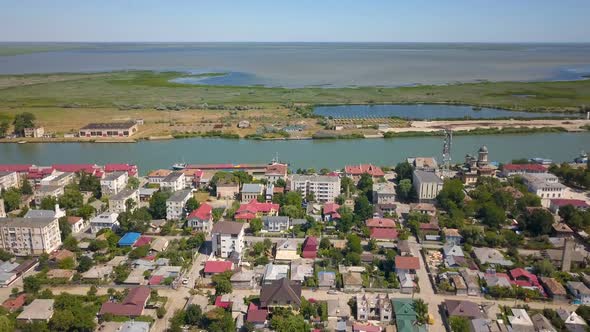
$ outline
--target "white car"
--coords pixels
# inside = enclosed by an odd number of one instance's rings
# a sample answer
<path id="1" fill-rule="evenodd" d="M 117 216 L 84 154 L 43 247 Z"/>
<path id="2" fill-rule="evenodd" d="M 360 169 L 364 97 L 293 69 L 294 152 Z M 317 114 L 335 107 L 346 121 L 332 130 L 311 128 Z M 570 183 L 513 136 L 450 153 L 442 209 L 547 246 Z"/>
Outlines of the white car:
<path id="1" fill-rule="evenodd" d="M 188 285 L 189 279 L 187 278 L 183 278 L 182 281 L 183 286 L 184 285 Z"/>
<path id="2" fill-rule="evenodd" d="M 328 293 L 326 294 L 334 295 L 338 294 L 338 291 L 334 290 L 330 290 L 326 292 Z"/>

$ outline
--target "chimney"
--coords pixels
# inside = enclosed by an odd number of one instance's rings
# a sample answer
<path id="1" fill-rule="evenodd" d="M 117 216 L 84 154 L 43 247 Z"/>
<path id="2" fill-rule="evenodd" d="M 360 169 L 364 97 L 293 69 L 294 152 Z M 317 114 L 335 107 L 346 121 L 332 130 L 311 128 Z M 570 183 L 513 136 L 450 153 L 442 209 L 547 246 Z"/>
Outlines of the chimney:
<path id="1" fill-rule="evenodd" d="M 575 242 L 575 240 L 571 238 L 566 238 L 565 241 L 563 250 L 562 255 L 562 263 L 561 270 L 564 272 L 569 272 L 571 268 L 571 257 L 573 253 Z"/>

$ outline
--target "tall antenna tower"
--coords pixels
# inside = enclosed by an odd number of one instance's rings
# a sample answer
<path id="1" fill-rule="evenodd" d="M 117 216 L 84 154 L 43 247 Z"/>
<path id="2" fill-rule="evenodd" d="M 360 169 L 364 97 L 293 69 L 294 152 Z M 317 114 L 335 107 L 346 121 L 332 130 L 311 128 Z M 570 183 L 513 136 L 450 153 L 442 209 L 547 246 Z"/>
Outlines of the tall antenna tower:
<path id="1" fill-rule="evenodd" d="M 449 128 L 445 128 L 443 134 L 444 134 L 443 147 L 443 173 L 442 171 L 443 178 L 445 178 L 449 175 L 452 157 L 451 158 L 452 138 L 452 129 Z"/>

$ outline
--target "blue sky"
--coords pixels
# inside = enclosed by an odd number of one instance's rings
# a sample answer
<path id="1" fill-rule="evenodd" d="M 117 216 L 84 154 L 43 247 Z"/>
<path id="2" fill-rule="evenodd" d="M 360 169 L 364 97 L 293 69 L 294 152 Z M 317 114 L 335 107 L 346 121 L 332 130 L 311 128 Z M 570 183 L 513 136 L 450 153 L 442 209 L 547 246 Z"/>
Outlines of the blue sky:
<path id="1" fill-rule="evenodd" d="M 311 42 L 324 41 L 457 42 L 590 42 L 590 25 L 587 20 L 590 7 L 590 0 L 350 0 L 177 0 L 88 0 L 59 0 L 55 1 L 37 0 L 0 0 L 0 41 L 307 41 Z"/>

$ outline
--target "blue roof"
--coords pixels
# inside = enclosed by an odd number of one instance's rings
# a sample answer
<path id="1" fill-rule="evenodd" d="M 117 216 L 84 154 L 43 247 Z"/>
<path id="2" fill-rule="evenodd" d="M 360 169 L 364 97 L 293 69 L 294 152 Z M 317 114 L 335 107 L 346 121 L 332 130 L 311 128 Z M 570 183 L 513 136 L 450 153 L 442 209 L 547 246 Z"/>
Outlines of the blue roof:
<path id="1" fill-rule="evenodd" d="M 141 235 L 141 233 L 133 232 L 128 232 L 119 240 L 118 245 L 121 246 L 131 246 L 138 240 Z"/>

